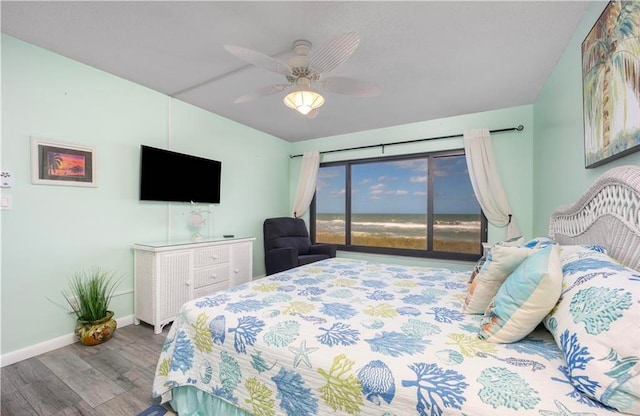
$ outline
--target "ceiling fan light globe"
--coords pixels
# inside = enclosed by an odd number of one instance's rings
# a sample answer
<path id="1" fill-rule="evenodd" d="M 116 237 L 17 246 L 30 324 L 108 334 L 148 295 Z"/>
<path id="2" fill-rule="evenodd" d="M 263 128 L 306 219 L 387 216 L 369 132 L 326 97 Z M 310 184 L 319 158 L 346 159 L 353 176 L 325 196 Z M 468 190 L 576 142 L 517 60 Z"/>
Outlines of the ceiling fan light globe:
<path id="1" fill-rule="evenodd" d="M 298 110 L 301 114 L 306 115 L 312 110 L 312 108 L 308 106 L 299 106 L 301 107 L 297 108 L 297 112 Z"/>
<path id="2" fill-rule="evenodd" d="M 311 111 L 320 107 L 324 104 L 325 100 L 323 96 L 317 92 L 311 89 L 300 89 L 291 92 L 284 97 L 284 104 L 288 107 L 294 109 L 304 115 L 308 114 Z"/>

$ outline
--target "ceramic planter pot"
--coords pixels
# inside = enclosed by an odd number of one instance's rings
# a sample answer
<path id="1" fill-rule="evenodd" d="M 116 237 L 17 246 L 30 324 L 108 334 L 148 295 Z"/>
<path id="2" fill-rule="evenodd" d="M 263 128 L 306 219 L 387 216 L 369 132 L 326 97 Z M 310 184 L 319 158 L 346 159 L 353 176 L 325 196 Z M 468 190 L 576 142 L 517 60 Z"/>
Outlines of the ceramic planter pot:
<path id="1" fill-rule="evenodd" d="M 108 341 L 113 335 L 117 326 L 117 322 L 113 318 L 113 311 L 107 311 L 107 315 L 103 318 L 96 321 L 86 321 L 78 320 L 75 332 L 81 343 L 85 345 L 97 345 Z"/>

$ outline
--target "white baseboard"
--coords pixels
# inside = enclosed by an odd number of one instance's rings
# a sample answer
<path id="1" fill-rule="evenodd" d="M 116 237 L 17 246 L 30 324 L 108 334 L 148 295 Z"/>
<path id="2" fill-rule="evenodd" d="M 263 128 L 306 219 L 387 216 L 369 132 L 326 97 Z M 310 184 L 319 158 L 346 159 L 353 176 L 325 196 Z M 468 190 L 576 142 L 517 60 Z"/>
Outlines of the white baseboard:
<path id="1" fill-rule="evenodd" d="M 4 367 L 33 357 L 77 342 L 74 332 L 27 347 L 1 355 L 0 358 L 0 367 Z M 134 316 L 132 315 L 122 317 L 118 317 L 117 322 L 118 328 L 130 325 L 132 325 L 134 321 Z"/>

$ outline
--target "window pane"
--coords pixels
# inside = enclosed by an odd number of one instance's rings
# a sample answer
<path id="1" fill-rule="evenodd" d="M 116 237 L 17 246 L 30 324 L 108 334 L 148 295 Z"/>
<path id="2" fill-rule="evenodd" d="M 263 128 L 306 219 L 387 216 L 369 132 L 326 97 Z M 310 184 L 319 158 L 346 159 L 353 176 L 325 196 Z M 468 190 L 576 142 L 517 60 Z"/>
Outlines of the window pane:
<path id="1" fill-rule="evenodd" d="M 329 166 L 327 167 L 320 167 L 317 180 L 316 203 L 316 242 L 326 243 L 345 244 L 345 206 L 346 166 Z"/>
<path id="2" fill-rule="evenodd" d="M 422 158 L 409 160 L 352 164 L 351 179 L 351 205 L 352 209 L 351 228 L 351 244 L 356 245 L 395 248 L 427 249 L 427 159 Z"/>
<path id="3" fill-rule="evenodd" d="M 434 251 L 438 251 L 477 254 L 481 254 L 481 209 L 474 194 L 468 174 L 465 155 L 457 156 L 438 157 L 433 159 L 434 215 L 434 236 L 433 247 Z"/>

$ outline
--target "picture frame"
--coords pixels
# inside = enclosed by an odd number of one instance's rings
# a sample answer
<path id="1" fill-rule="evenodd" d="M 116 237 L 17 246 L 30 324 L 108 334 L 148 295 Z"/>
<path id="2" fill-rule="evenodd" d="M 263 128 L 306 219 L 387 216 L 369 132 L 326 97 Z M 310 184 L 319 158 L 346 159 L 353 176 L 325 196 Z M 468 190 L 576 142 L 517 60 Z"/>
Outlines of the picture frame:
<path id="1" fill-rule="evenodd" d="M 585 168 L 593 168 L 640 150 L 640 66 L 637 62 L 637 58 L 640 54 L 640 40 L 638 36 L 640 17 L 640 2 L 618 0 L 609 2 L 582 43 L 582 67 Z"/>
<path id="2" fill-rule="evenodd" d="M 60 142 L 38 137 L 31 137 L 31 156 L 32 184 L 85 187 L 97 187 L 96 162 L 96 152 L 94 147 Z"/>

